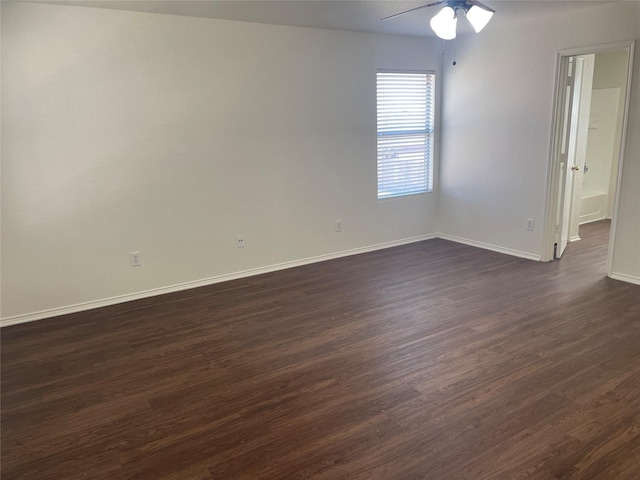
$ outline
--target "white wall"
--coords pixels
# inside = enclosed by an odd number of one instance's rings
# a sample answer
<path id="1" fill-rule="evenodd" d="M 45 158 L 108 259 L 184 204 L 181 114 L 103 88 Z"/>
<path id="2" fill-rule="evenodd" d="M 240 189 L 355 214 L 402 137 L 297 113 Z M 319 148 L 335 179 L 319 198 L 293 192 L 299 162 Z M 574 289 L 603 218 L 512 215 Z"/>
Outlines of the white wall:
<path id="1" fill-rule="evenodd" d="M 430 69 L 440 73 L 440 43 L 434 39 L 385 36 L 54 5 L 2 3 L 2 317 L 7 321 L 42 316 L 83 306 L 92 306 L 144 292 L 201 281 L 205 283 L 235 273 L 344 252 L 425 238 L 436 232 L 436 196 L 431 194 L 384 201 L 376 200 L 376 140 L 375 73 L 377 68 Z M 144 266 L 131 268 L 127 253 L 140 249 Z M 246 248 L 235 248 L 235 234 L 244 234 Z M 343 219 L 343 233 L 334 232 L 334 219 Z"/>
<path id="2" fill-rule="evenodd" d="M 564 49 L 631 40 L 640 37 L 640 3 L 619 2 L 614 4 L 590 8 L 568 15 L 559 15 L 499 28 L 487 28 L 479 34 L 459 37 L 457 48 L 457 66 L 445 61 L 443 104 L 439 217 L 439 231 L 453 237 L 541 257 L 543 250 L 543 223 L 547 190 L 547 172 L 551 131 L 557 51 Z M 638 231 L 640 227 L 640 191 L 637 187 L 640 150 L 635 132 L 640 131 L 638 113 L 640 88 L 636 87 L 632 95 L 633 111 L 629 122 L 619 227 L 621 233 L 616 237 L 614 271 L 640 280 Z M 525 218 L 534 218 L 537 226 L 532 233 L 525 230 Z M 635 85 L 640 77 L 640 61 L 635 64 Z"/>
<path id="3" fill-rule="evenodd" d="M 617 173 L 620 145 L 620 135 L 616 136 L 616 128 L 623 113 L 619 111 L 619 105 L 620 99 L 626 91 L 619 88 L 605 88 L 591 90 L 591 104 L 588 137 L 586 151 L 586 163 L 589 169 L 584 175 L 584 179 L 582 183 L 582 200 L 580 222 L 586 223 L 612 217 L 616 182 L 611 178 L 613 170 Z M 611 211 L 606 207 L 611 204 Z"/>
<path id="4" fill-rule="evenodd" d="M 2 3 L 2 206 L 2 318 L 8 323 L 149 293 L 221 279 L 241 272 L 423 238 L 440 231 L 444 236 L 534 258 L 541 255 L 556 54 L 560 49 L 640 38 L 640 3 L 626 2 L 502 28 L 486 28 L 481 34 L 458 38 L 458 65 L 440 72 L 440 42 L 436 40 L 285 27 L 64 6 Z M 441 193 L 380 202 L 375 199 L 375 72 L 377 68 L 435 69 L 446 81 L 443 107 Z M 637 49 L 613 268 L 616 278 L 640 280 L 640 137 L 640 69 Z M 141 249 L 144 266 L 129 267 L 128 252 Z M 233 242 L 237 233 L 245 234 L 247 246 L 238 250 Z M 524 230 L 527 217 L 537 220 L 534 232 Z M 333 221 L 344 221 L 343 233 L 333 232 Z"/>
<path id="5" fill-rule="evenodd" d="M 625 98 L 625 94 L 627 86 L 628 56 L 626 51 L 616 52 L 603 53 L 596 55 L 593 84 L 593 89 L 605 89 L 618 88 L 620 93 L 618 101 L 618 115 L 615 128 L 614 138 L 616 139 L 612 155 L 611 169 L 609 175 L 609 185 L 607 189 L 610 193 L 615 191 L 618 172 L 618 161 L 620 154 L 620 142 L 616 140 L 621 138 L 624 116 Z M 614 196 L 611 194 L 607 207 L 606 217 L 611 218 L 613 214 L 614 200 Z"/>

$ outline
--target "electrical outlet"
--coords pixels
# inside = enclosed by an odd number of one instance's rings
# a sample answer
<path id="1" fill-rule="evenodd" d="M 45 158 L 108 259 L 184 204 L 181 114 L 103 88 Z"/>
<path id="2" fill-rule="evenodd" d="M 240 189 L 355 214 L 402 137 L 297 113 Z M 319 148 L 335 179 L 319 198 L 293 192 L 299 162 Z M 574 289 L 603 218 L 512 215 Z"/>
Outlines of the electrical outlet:
<path id="1" fill-rule="evenodd" d="M 335 220 L 335 232 L 342 232 L 342 220 L 338 219 L 339 220 Z"/>
<path id="2" fill-rule="evenodd" d="M 236 238 L 236 242 L 237 248 L 243 248 L 244 246 L 244 239 L 243 235 L 237 235 Z"/>
<path id="3" fill-rule="evenodd" d="M 130 252 L 130 262 L 132 267 L 141 266 L 142 264 L 141 256 L 141 252 L 137 251 L 135 252 Z"/>
<path id="4" fill-rule="evenodd" d="M 529 231 L 533 231 L 534 229 L 534 219 L 530 218 L 527 218 L 526 221 L 526 230 Z"/>

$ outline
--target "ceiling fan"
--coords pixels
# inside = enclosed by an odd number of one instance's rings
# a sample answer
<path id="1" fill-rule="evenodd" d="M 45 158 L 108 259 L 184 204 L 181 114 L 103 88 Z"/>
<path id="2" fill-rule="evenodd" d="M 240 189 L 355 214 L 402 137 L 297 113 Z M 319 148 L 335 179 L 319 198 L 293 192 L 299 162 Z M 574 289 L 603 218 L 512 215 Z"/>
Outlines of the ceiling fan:
<path id="1" fill-rule="evenodd" d="M 391 15 L 380 20 L 387 20 L 396 17 L 400 15 L 424 8 L 440 5 L 446 5 L 430 20 L 430 25 L 437 36 L 445 40 L 455 39 L 456 35 L 457 18 L 460 11 L 463 11 L 465 16 L 477 33 L 481 31 L 489 21 L 495 12 L 493 9 L 476 0 L 440 0 L 434 2 Z"/>

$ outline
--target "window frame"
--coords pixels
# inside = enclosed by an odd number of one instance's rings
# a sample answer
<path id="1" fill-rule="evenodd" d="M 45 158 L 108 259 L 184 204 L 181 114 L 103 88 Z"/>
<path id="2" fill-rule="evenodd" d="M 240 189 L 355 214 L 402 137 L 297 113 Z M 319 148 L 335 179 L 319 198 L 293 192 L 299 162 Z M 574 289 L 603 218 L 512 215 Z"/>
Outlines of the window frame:
<path id="1" fill-rule="evenodd" d="M 436 131 L 436 72 L 432 70 L 415 70 L 377 69 L 376 74 L 376 97 L 377 179 L 377 200 L 384 200 L 434 192 L 434 175 Z M 382 95 L 380 81 L 383 74 L 402 75 L 419 75 L 424 76 L 424 104 L 419 105 L 424 111 L 424 128 L 415 128 L 394 132 L 389 128 L 381 128 L 381 124 L 385 123 L 385 119 L 381 112 Z M 388 150 L 399 149 L 411 150 L 422 149 L 418 155 L 406 155 L 405 159 L 399 162 L 383 164 L 385 154 L 389 155 Z M 402 127 L 415 124 L 415 118 L 410 113 L 402 120 Z M 389 99 L 388 95 L 398 94 L 387 89 L 387 102 Z M 406 170 L 414 170 L 414 173 L 406 174 Z M 393 141 L 400 142 L 394 148 Z M 397 173 L 404 168 L 405 174 Z M 389 173 L 390 169 L 396 170 L 396 173 Z M 407 102 L 406 106 L 417 107 Z M 391 115 L 387 114 L 387 124 Z M 416 175 L 415 170 L 421 172 Z M 384 168 L 387 172 L 382 174 Z"/>

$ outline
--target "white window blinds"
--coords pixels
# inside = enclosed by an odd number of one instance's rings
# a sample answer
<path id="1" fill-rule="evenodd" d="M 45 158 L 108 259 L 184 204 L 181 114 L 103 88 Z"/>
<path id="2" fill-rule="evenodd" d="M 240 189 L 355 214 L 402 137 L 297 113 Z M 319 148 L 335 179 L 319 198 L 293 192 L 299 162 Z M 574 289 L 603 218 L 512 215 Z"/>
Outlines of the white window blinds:
<path id="1" fill-rule="evenodd" d="M 434 92 L 435 74 L 425 72 L 377 72 L 377 153 L 378 199 L 432 191 L 432 176 L 434 129 Z"/>

